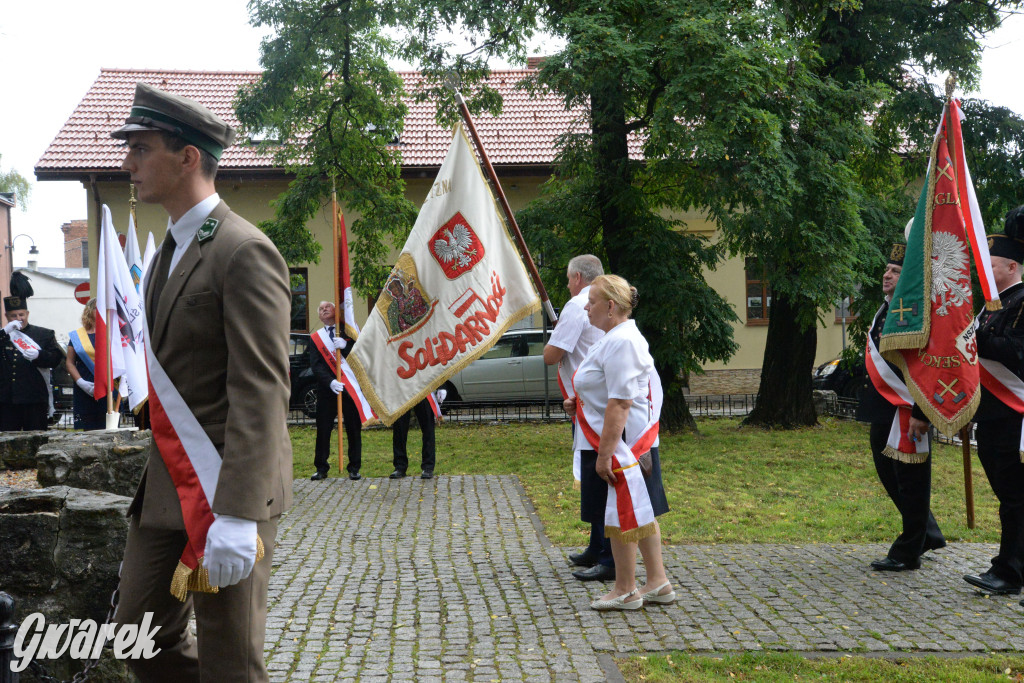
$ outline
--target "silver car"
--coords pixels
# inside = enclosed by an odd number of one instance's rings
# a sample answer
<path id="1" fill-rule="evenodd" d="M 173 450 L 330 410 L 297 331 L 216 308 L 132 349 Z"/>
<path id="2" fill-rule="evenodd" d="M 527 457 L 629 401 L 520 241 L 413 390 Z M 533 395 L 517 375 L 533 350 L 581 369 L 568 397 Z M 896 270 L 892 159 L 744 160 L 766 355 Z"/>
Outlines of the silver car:
<path id="1" fill-rule="evenodd" d="M 506 401 L 510 400 L 543 401 L 545 397 L 545 365 L 543 361 L 544 333 L 538 328 L 507 331 L 487 352 L 443 385 L 448 392 L 446 401 Z M 553 402 L 561 402 L 561 397 L 557 377 L 557 366 L 547 366 L 547 378 L 548 398 Z"/>

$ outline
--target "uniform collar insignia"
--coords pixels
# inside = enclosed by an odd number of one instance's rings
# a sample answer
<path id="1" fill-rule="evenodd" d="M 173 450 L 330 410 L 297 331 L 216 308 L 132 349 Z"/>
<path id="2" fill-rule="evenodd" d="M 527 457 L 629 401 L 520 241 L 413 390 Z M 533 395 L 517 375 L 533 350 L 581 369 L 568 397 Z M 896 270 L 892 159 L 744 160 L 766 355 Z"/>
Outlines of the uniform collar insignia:
<path id="1" fill-rule="evenodd" d="M 206 220 L 200 227 L 197 232 L 197 239 L 200 244 L 214 237 L 220 222 L 219 220 L 211 217 Z"/>

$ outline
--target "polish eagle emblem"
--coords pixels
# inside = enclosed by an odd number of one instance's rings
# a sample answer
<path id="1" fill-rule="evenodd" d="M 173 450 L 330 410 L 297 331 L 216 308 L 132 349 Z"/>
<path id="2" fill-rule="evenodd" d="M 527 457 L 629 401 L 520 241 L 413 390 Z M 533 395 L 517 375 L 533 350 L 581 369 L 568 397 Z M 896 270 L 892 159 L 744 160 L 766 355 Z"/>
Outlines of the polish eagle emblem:
<path id="1" fill-rule="evenodd" d="M 470 224 L 459 211 L 436 230 L 427 241 L 428 249 L 448 279 L 452 280 L 469 271 L 484 258 L 485 250 L 483 243 Z"/>
<path id="2" fill-rule="evenodd" d="M 462 224 L 457 224 L 452 228 L 444 228 L 444 237 L 434 241 L 434 249 L 439 259 L 446 264 L 456 260 L 459 267 L 464 267 L 472 261 L 472 257 L 476 255 L 476 250 L 472 248 L 473 241 L 468 228 Z"/>
<path id="3" fill-rule="evenodd" d="M 950 313 L 950 307 L 959 307 L 971 301 L 971 289 L 965 244 L 956 234 L 944 232 L 934 232 L 932 250 L 932 300 L 939 305 L 935 310 L 936 314 L 942 316 Z"/>

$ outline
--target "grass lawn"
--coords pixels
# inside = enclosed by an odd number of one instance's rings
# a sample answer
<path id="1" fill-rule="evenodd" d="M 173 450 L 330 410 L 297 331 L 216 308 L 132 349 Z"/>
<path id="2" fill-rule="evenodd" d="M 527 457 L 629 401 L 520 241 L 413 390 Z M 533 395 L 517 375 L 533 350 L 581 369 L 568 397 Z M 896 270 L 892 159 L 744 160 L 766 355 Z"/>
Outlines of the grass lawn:
<path id="1" fill-rule="evenodd" d="M 662 435 L 660 453 L 663 477 L 672 512 L 660 518 L 665 543 L 832 542 L 843 543 L 890 542 L 898 532 L 899 517 L 877 478 L 868 448 L 868 425 L 825 418 L 817 428 L 774 432 L 739 427 L 738 419 L 709 419 L 698 422 L 701 435 Z M 437 429 L 437 474 L 518 474 L 541 518 L 551 541 L 559 545 L 584 545 L 590 529 L 578 520 L 579 498 L 572 485 L 569 425 L 564 424 L 461 425 L 446 422 Z M 951 541 L 998 542 L 996 501 L 975 455 L 974 462 L 974 489 L 977 525 L 973 531 L 966 527 L 961 448 L 939 444 L 934 451 L 932 509 L 946 537 Z M 391 472 L 391 431 L 371 428 L 363 433 L 363 475 L 382 478 Z M 297 478 L 307 478 L 315 471 L 312 464 L 315 427 L 296 427 L 291 430 Z M 420 432 L 414 426 L 409 435 L 410 474 L 419 474 Z M 338 476 L 337 461 L 333 456 L 331 476 Z"/>
<path id="2" fill-rule="evenodd" d="M 959 683 L 1024 680 L 1024 658 L 1019 656 L 995 655 L 984 657 L 956 658 L 916 657 L 902 660 L 869 658 L 853 656 L 807 659 L 788 653 L 748 653 L 724 656 L 692 656 L 677 652 L 664 656 L 634 657 L 617 661 L 626 681 L 651 683 L 743 681 L 772 682 L 811 680 L 835 680 L 847 682 L 928 683 L 936 681 L 955 681 Z"/>

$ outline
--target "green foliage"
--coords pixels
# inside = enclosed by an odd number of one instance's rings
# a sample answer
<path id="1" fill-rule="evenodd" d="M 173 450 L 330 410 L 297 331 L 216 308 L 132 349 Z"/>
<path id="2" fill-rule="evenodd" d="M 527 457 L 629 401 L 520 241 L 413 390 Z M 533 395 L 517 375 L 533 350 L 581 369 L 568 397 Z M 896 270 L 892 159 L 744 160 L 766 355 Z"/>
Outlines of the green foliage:
<path id="1" fill-rule="evenodd" d="M 27 210 L 27 206 L 31 190 L 31 183 L 13 168 L 6 171 L 0 170 L 0 192 L 5 193 L 14 193 L 16 202 L 20 207 L 22 211 Z"/>

